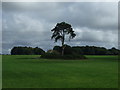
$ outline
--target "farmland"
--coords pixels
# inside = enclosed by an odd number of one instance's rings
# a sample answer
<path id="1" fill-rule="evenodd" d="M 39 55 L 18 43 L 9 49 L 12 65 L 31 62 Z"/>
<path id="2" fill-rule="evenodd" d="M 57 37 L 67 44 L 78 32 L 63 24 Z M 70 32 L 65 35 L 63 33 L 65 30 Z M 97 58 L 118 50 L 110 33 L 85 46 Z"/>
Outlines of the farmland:
<path id="1" fill-rule="evenodd" d="M 2 66 L 3 74 L 2 78 L 3 80 L 2 82 L 3 88 L 117 88 L 118 86 L 118 67 L 117 56 L 97 56 L 91 55 L 85 56 L 89 59 L 84 60 L 62 60 L 46 59 L 42 59 L 38 58 L 41 56 L 37 55 L 3 55 L 2 58 Z"/>

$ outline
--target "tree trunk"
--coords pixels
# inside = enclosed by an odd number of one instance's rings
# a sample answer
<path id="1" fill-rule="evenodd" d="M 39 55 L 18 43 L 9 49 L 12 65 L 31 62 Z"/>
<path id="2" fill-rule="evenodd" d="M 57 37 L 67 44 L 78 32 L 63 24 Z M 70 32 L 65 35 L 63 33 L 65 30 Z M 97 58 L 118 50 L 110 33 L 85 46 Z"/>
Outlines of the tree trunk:
<path id="1" fill-rule="evenodd" d="M 62 57 L 64 54 L 64 47 L 65 49 L 64 44 L 64 33 L 63 31 L 63 35 L 62 44 Z"/>
<path id="2" fill-rule="evenodd" d="M 64 54 L 64 42 L 62 42 L 62 57 Z"/>

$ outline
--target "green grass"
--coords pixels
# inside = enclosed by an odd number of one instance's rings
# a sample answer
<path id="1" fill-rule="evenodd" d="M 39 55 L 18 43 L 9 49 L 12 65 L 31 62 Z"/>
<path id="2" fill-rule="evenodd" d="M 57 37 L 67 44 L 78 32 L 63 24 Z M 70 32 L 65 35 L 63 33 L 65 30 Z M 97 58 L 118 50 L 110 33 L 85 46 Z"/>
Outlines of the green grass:
<path id="1" fill-rule="evenodd" d="M 86 60 L 58 60 L 38 59 L 32 59 L 40 56 L 32 55 L 3 55 L 2 59 L 3 67 L 3 88 L 117 88 L 118 86 L 118 67 L 117 56 L 87 56 L 88 59 Z"/>
<path id="2" fill-rule="evenodd" d="M 2 90 L 2 55 L 0 55 L 0 89 Z"/>

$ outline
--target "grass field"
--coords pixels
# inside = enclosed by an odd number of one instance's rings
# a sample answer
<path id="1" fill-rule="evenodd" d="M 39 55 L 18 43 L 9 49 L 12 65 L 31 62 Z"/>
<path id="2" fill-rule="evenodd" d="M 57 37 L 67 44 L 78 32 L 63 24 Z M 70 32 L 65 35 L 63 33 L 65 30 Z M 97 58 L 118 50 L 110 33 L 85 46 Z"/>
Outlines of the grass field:
<path id="1" fill-rule="evenodd" d="M 33 56 L 29 55 L 3 55 L 2 59 L 3 67 L 3 80 L 2 82 L 3 88 L 117 88 L 118 86 L 118 67 L 117 56 L 86 56 L 89 58 L 86 60 L 58 60 L 38 59 L 33 59 L 35 56 L 35 58 L 40 56 L 32 55 Z"/>

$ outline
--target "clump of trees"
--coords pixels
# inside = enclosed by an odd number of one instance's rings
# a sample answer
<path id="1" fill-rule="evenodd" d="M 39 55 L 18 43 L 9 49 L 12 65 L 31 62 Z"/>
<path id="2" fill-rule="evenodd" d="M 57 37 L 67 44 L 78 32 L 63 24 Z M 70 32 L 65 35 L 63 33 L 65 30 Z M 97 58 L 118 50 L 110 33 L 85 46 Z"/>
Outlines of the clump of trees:
<path id="1" fill-rule="evenodd" d="M 114 48 L 108 49 L 107 49 L 103 47 L 89 46 L 74 46 L 72 47 L 68 45 L 66 45 L 64 51 L 65 53 L 63 54 L 67 55 L 71 55 L 75 54 L 82 55 L 119 55 L 120 54 L 120 50 L 117 49 L 113 47 Z M 61 53 L 62 49 L 61 48 L 63 47 L 57 46 L 56 46 L 52 49 L 55 50 L 60 53 Z"/>
<path id="2" fill-rule="evenodd" d="M 52 32 L 51 40 L 52 39 L 54 39 L 56 43 L 58 40 L 61 41 L 61 48 L 60 46 L 56 47 L 55 48 L 54 50 L 49 53 L 49 52 L 46 53 L 41 56 L 42 58 L 57 59 L 85 59 L 86 57 L 84 55 L 72 54 L 72 48 L 69 46 L 63 43 L 65 43 L 65 36 L 68 35 L 69 35 L 69 41 L 75 37 L 76 35 L 74 31 L 73 30 L 72 26 L 69 24 L 65 22 L 60 22 L 62 23 L 57 23 L 55 27 L 51 30 Z M 55 50 L 56 49 L 58 50 Z M 58 52 L 55 52 L 56 51 Z"/>
<path id="3" fill-rule="evenodd" d="M 73 50 L 71 46 L 65 44 L 64 47 L 65 47 L 64 50 L 64 55 L 72 55 L 73 54 Z M 54 46 L 53 50 L 54 50 L 60 53 L 61 55 L 62 53 L 62 47 L 60 46 Z"/>
<path id="4" fill-rule="evenodd" d="M 103 47 L 89 46 L 75 46 L 71 47 L 71 46 L 65 44 L 64 53 L 64 55 L 118 55 L 120 54 L 120 50 L 113 47 L 114 48 L 108 49 L 107 49 Z M 41 55 L 45 54 L 45 52 L 43 49 L 36 47 L 35 48 L 29 47 L 13 47 L 11 50 L 11 55 Z M 51 54 L 55 55 L 61 55 L 62 53 L 62 46 L 54 46 L 52 50 L 48 50 L 46 53 L 49 54 L 53 53 Z"/>
<path id="5" fill-rule="evenodd" d="M 69 35 L 69 40 L 74 39 L 76 35 L 71 25 L 65 22 L 60 22 L 62 23 L 57 23 L 55 27 L 51 30 L 52 32 L 51 40 L 52 39 L 54 39 L 56 43 L 58 40 L 61 41 L 61 46 L 56 46 L 52 49 L 54 50 L 48 50 L 50 51 L 46 52 L 42 49 L 37 47 L 36 48 L 28 47 L 14 47 L 11 51 L 11 55 L 41 55 L 41 58 L 56 59 L 85 59 L 87 58 L 83 55 L 116 55 L 120 54 L 120 50 L 119 50 L 115 48 L 107 49 L 103 47 L 87 46 L 74 46 L 72 47 L 66 44 L 65 43 L 66 35 Z"/>
<path id="6" fill-rule="evenodd" d="M 62 47 L 60 50 L 61 50 L 59 53 L 57 50 L 48 50 L 45 54 L 41 55 L 41 58 L 52 59 L 59 59 L 72 60 L 85 59 L 87 58 L 83 55 L 73 54 L 72 53 L 72 52 L 73 51 L 69 52 L 71 50 L 69 46 L 66 46 L 65 49 L 64 55 L 62 55 L 62 51 Z M 59 50 L 60 49 L 58 49 L 58 50 Z M 68 51 L 67 52 L 67 50 L 68 50 Z"/>
<path id="7" fill-rule="evenodd" d="M 30 47 L 13 47 L 11 51 L 11 55 L 41 55 L 45 53 L 46 52 L 42 49 L 37 47 L 34 48 Z"/>

